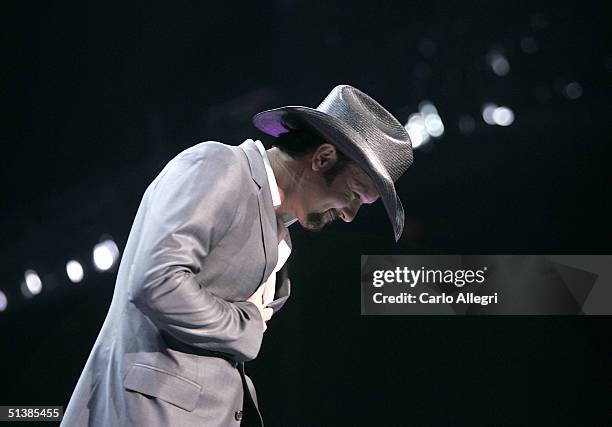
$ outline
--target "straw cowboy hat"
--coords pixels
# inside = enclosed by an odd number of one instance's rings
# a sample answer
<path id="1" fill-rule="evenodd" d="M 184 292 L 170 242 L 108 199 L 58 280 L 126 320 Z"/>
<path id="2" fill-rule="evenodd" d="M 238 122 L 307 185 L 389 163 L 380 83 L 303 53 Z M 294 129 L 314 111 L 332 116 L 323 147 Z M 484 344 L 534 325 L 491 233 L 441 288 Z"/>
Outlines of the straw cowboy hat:
<path id="1" fill-rule="evenodd" d="M 316 109 L 302 106 L 286 106 L 260 112 L 253 117 L 253 124 L 266 134 L 276 137 L 293 129 L 307 128 L 319 134 L 358 164 L 373 180 L 377 188 L 393 227 L 396 241 L 401 237 L 404 224 L 404 213 L 402 204 L 395 190 L 394 183 L 408 168 L 413 162 L 412 144 L 406 129 L 380 104 L 363 92 L 349 85 L 340 85 L 335 87 Z"/>

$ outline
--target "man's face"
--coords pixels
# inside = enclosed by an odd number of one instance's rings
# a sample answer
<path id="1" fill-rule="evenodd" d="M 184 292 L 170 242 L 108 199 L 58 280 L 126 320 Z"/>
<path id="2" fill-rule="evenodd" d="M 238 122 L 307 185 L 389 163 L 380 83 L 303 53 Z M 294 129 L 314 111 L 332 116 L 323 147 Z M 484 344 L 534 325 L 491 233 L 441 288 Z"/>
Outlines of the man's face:
<path id="1" fill-rule="evenodd" d="M 349 222 L 353 220 L 362 204 L 372 204 L 378 199 L 379 195 L 373 181 L 360 167 L 353 163 L 346 165 L 332 180 L 326 179 L 325 174 L 332 170 L 337 160 L 336 148 L 329 144 L 323 144 L 313 154 L 310 164 L 300 182 L 299 197 L 296 209 L 296 214 L 301 225 L 308 230 L 315 231 L 321 230 L 325 225 L 337 219 Z"/>

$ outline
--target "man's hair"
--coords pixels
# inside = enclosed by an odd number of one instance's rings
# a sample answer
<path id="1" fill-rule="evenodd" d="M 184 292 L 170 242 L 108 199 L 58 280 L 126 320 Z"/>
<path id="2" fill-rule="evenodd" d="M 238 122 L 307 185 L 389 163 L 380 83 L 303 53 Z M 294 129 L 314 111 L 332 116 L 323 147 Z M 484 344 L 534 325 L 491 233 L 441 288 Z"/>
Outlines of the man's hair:
<path id="1" fill-rule="evenodd" d="M 312 131 L 304 129 L 296 129 L 282 134 L 272 141 L 271 144 L 290 156 L 294 158 L 301 157 L 313 153 L 321 144 L 328 143 L 336 147 L 337 159 L 335 165 L 324 174 L 324 178 L 329 186 L 335 177 L 344 170 L 347 165 L 354 162 L 349 157 L 339 150 L 337 146 L 316 133 Z"/>

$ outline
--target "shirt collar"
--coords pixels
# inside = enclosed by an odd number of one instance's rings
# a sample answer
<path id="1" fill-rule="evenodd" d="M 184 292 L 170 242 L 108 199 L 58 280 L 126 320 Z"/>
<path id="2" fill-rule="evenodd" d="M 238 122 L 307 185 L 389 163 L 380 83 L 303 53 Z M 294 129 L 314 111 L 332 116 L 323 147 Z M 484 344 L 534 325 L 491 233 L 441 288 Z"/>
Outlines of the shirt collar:
<path id="1" fill-rule="evenodd" d="M 260 140 L 255 140 L 254 142 L 258 150 L 262 157 L 264 164 L 272 197 L 273 206 L 275 207 L 281 204 L 280 194 L 276 180 L 265 149 L 263 145 Z M 292 215 L 284 214 L 281 219 L 286 227 L 292 224 L 297 221 L 296 217 Z"/>

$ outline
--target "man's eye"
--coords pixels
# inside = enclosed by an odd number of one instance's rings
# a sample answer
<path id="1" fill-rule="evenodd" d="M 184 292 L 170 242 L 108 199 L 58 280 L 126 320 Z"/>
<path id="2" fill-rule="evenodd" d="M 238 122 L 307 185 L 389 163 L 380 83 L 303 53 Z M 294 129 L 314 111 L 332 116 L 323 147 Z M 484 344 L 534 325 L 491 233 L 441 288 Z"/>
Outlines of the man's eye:
<path id="1" fill-rule="evenodd" d="M 353 192 L 353 195 L 355 199 L 359 199 L 360 201 L 360 197 L 359 194 L 358 194 L 355 192 Z"/>

